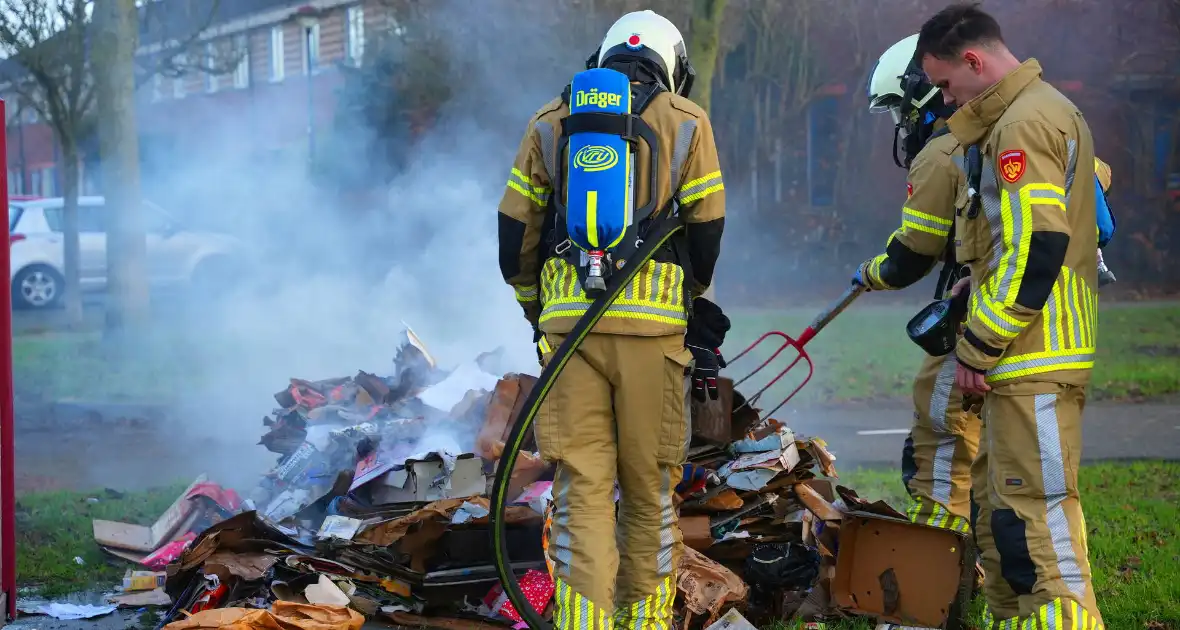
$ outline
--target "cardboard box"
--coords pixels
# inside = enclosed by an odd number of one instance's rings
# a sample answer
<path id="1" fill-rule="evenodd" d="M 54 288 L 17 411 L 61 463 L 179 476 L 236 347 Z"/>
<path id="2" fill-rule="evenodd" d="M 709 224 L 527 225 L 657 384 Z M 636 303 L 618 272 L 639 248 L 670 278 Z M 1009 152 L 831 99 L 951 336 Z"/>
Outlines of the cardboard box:
<path id="1" fill-rule="evenodd" d="M 712 444 L 725 445 L 731 441 L 732 427 L 732 421 L 731 417 L 734 401 L 733 380 L 725 377 L 717 377 L 717 384 L 719 396 L 717 400 L 707 399 L 704 403 L 690 398 L 690 425 L 692 436 Z"/>
<path id="2" fill-rule="evenodd" d="M 375 503 L 430 502 L 443 499 L 481 495 L 486 492 L 487 479 L 483 472 L 483 460 L 471 453 L 457 455 L 451 475 L 446 474 L 442 457 L 434 453 L 422 460 L 407 460 L 404 465 L 386 473 L 374 482 L 372 496 Z"/>
<path id="3" fill-rule="evenodd" d="M 968 605 L 975 568 L 972 548 L 966 536 L 950 530 L 912 523 L 905 520 L 858 511 L 845 514 L 840 526 L 836 564 L 831 586 L 833 604 L 852 613 L 877 616 L 879 621 L 930 628 L 957 628 L 964 607 Z"/>

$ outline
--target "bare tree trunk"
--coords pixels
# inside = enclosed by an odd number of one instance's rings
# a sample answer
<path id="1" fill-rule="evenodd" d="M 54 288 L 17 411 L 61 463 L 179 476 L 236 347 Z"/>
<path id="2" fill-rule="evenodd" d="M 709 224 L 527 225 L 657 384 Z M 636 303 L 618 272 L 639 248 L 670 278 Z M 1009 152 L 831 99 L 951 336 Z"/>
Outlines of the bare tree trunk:
<path id="1" fill-rule="evenodd" d="M 719 36 L 722 20 L 722 16 L 728 0 L 693 0 L 693 5 L 689 28 L 690 32 L 689 55 L 697 74 L 694 85 L 692 99 L 708 113 L 711 109 L 711 88 L 719 52 Z"/>
<path id="2" fill-rule="evenodd" d="M 83 323 L 83 311 L 80 281 L 80 252 L 78 202 L 80 173 L 79 164 L 79 150 L 76 139 L 72 135 L 63 134 L 60 140 L 63 162 L 63 213 L 64 267 L 65 283 L 63 301 L 67 325 L 73 327 L 80 327 Z"/>
<path id="3" fill-rule="evenodd" d="M 690 36 L 688 55 L 696 72 L 696 76 L 693 88 L 692 100 L 702 107 L 708 114 L 711 110 L 711 89 L 718 58 L 720 26 L 727 0 L 693 0 L 692 12 L 689 26 Z M 716 279 L 702 296 L 711 301 L 716 301 L 715 293 Z"/>
<path id="4" fill-rule="evenodd" d="M 140 330 L 149 322 L 150 302 L 146 269 L 146 238 L 141 196 L 137 129 L 135 113 L 134 60 L 138 32 L 135 0 L 100 0 L 95 9 L 94 64 L 99 137 L 107 211 L 107 252 L 108 302 L 105 325 L 107 331 Z"/>

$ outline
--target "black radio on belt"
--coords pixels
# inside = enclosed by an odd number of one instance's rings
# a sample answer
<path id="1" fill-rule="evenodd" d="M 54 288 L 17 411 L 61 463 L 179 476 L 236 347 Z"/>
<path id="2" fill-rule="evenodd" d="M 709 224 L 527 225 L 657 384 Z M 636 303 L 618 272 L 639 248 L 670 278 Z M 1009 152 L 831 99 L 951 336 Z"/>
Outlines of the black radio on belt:
<path id="1" fill-rule="evenodd" d="M 953 350 L 957 341 L 959 326 L 966 314 L 970 292 L 965 288 L 957 296 L 933 302 L 924 308 L 909 321 L 906 327 L 907 335 L 928 354 L 935 357 L 944 356 Z"/>

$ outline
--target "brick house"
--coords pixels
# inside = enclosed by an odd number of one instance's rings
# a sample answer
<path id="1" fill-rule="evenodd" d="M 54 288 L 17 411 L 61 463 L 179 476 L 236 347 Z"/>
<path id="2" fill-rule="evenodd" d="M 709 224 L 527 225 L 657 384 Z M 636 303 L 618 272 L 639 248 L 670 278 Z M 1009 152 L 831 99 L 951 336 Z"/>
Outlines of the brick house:
<path id="1" fill-rule="evenodd" d="M 140 151 L 146 168 L 166 168 L 168 157 L 224 147 L 211 146 L 210 133 L 229 126 L 237 137 L 249 128 L 249 142 L 236 138 L 233 149 L 256 155 L 296 154 L 306 160 L 313 138 L 332 122 L 335 105 L 335 89 L 342 82 L 338 64 L 358 64 L 364 55 L 366 35 L 390 27 L 390 13 L 381 0 L 235 0 L 221 3 L 209 26 L 179 61 L 188 65 L 203 61 L 225 60 L 227 51 L 239 51 L 240 61 L 233 70 L 220 76 L 194 69 L 177 78 L 156 75 L 137 90 Z M 10 194 L 60 195 L 61 189 L 59 154 L 52 129 L 29 108 L 18 117 L 19 101 L 14 95 L 4 94 L 8 109 L 8 173 Z M 99 193 L 95 138 L 83 144 L 82 193 Z M 150 55 L 160 47 L 142 35 L 139 55 Z M 205 56 L 206 60 L 193 60 L 194 55 Z"/>

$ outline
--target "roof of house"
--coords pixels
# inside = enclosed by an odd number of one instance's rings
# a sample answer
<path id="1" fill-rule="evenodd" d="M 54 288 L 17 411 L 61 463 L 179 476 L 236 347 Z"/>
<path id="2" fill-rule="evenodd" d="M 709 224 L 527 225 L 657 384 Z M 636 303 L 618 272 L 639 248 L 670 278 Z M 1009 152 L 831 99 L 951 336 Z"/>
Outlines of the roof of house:
<path id="1" fill-rule="evenodd" d="M 150 0 L 140 8 L 140 24 L 139 43 L 141 47 L 172 40 L 183 40 L 191 37 L 197 28 L 206 29 L 226 24 L 253 14 L 285 7 L 295 8 L 307 3 L 307 0 Z M 10 57 L 0 61 L 0 82 L 25 72 L 19 59 Z M 47 40 L 44 45 L 50 45 L 65 35 L 60 33 Z"/>

